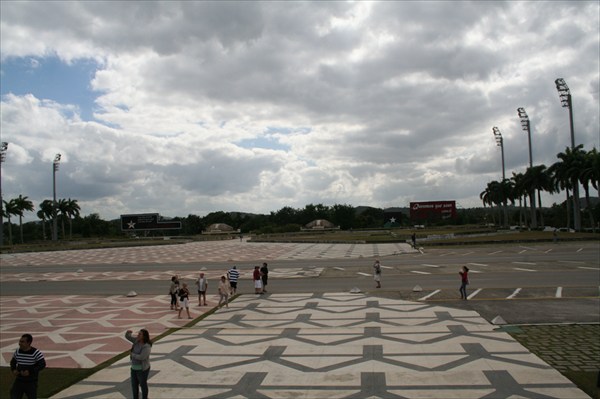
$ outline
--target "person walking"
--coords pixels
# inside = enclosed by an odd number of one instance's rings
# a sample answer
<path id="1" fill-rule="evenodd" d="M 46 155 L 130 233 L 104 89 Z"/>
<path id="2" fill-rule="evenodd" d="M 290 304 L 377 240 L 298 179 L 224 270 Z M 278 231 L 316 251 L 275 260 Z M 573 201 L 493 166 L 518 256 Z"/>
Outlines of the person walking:
<path id="1" fill-rule="evenodd" d="M 218 306 L 222 306 L 224 304 L 228 309 L 228 302 L 229 292 L 230 288 L 228 283 L 227 282 L 226 276 L 221 276 L 221 279 L 218 288 L 218 292 L 220 296 Z"/>
<path id="2" fill-rule="evenodd" d="M 231 295 L 235 295 L 237 291 L 237 287 L 239 276 L 239 271 L 238 271 L 236 266 L 233 266 L 227 273 L 229 281 L 229 283 L 231 291 Z"/>
<path id="3" fill-rule="evenodd" d="M 459 273 L 461 277 L 461 285 L 459 290 L 461 294 L 461 299 L 467 300 L 466 286 L 469 284 L 468 273 L 469 270 L 467 266 L 463 266 L 459 272 Z"/>
<path id="4" fill-rule="evenodd" d="M 10 393 L 10 399 L 21 399 L 24 393 L 30 399 L 37 399 L 38 373 L 46 367 L 45 359 L 43 353 L 31 345 L 34 337 L 30 334 L 23 334 L 19 340 L 19 348 L 16 349 L 10 362 L 11 371 L 15 378 Z"/>
<path id="5" fill-rule="evenodd" d="M 197 286 L 199 306 L 202 306 L 202 298 L 205 306 L 207 305 L 206 300 L 206 293 L 208 285 L 208 281 L 204 275 L 204 273 L 200 273 L 198 278 L 195 283 Z"/>
<path id="6" fill-rule="evenodd" d="M 180 305 L 178 313 L 178 318 L 181 318 L 181 313 L 184 307 L 185 307 L 188 316 L 188 320 L 192 318 L 190 314 L 189 307 L 189 291 L 188 287 L 186 283 L 183 283 L 182 288 L 179 289 L 179 293 L 178 293 L 180 300 Z"/>
<path id="7" fill-rule="evenodd" d="M 262 291 L 263 293 L 267 292 L 266 287 L 268 283 L 268 272 L 269 274 L 268 266 L 266 262 L 263 262 L 262 266 L 260 269 L 260 274 L 262 282 Z"/>
<path id="8" fill-rule="evenodd" d="M 178 304 L 177 295 L 179 286 L 179 282 L 177 276 L 172 276 L 171 281 L 169 292 L 171 299 L 170 309 L 173 310 L 178 310 Z"/>
<path id="9" fill-rule="evenodd" d="M 132 330 L 126 330 L 125 338 L 133 344 L 130 351 L 131 369 L 131 382 L 133 397 L 133 399 L 139 399 L 139 394 L 140 388 L 142 393 L 142 399 L 148 399 L 148 380 L 150 369 L 150 356 L 152 344 L 150 340 L 149 332 L 145 329 L 141 329 L 137 334 L 137 337 L 133 338 Z"/>
<path id="10" fill-rule="evenodd" d="M 259 266 L 255 266 L 253 273 L 253 278 L 255 290 L 255 294 L 262 294 L 262 285 L 261 274 L 259 268 Z"/>
<path id="11" fill-rule="evenodd" d="M 376 259 L 373 265 L 374 273 L 374 280 L 376 283 L 376 288 L 381 288 L 381 265 L 379 260 L 377 259 Z"/>

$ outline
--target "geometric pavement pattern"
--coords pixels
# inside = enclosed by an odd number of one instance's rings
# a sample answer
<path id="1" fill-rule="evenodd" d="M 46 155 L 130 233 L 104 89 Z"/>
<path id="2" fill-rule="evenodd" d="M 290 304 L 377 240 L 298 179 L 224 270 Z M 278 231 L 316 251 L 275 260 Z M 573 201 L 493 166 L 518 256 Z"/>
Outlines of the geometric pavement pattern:
<path id="1" fill-rule="evenodd" d="M 150 398 L 357 398 L 584 398 L 588 397 L 568 380 L 505 333 L 496 329 L 475 312 L 398 300 L 370 297 L 360 294 L 275 294 L 263 296 L 243 295 L 191 327 L 181 329 L 154 343 L 151 356 Z M 128 359 L 123 359 L 57 394 L 54 398 L 126 398 L 131 396 Z M 160 332 L 149 330 L 153 336 Z M 123 348 L 129 347 L 123 339 Z"/>
<path id="2" fill-rule="evenodd" d="M 22 282 L 39 281 L 100 281 L 123 280 L 127 281 L 146 280 L 165 281 L 169 283 L 172 276 L 178 275 L 181 280 L 186 280 L 193 283 L 198 277 L 200 271 L 196 272 L 171 270 L 161 271 L 131 271 L 87 272 L 82 270 L 81 272 L 56 272 L 34 273 L 29 272 L 9 273 L 4 273 L 0 274 L 0 282 L 18 281 Z M 295 278 L 318 277 L 323 271 L 323 267 L 310 266 L 306 267 L 272 269 L 268 272 L 271 278 Z M 215 270 L 202 270 L 208 280 L 218 279 L 227 272 L 225 269 L 221 271 Z M 247 279 L 252 280 L 253 270 L 243 270 L 238 268 L 241 279 Z"/>
<path id="3" fill-rule="evenodd" d="M 194 263 L 200 260 L 210 262 L 236 261 L 277 260 L 354 258 L 393 255 L 416 252 L 409 244 L 403 243 L 362 244 L 300 243 L 256 243 L 234 240 L 195 242 L 171 245 L 118 248 L 86 249 L 74 251 L 59 251 L 32 253 L 4 254 L 0 255 L 3 266 L 10 267 L 36 265 L 136 264 L 141 263 L 155 264 L 172 263 Z"/>
<path id="4" fill-rule="evenodd" d="M 187 315 L 182 311 L 182 319 L 178 319 L 176 311 L 170 309 L 170 296 L 166 295 L 127 297 L 119 295 L 105 297 L 80 295 L 44 296 L 0 297 L 0 366 L 8 366 L 21 335 L 25 332 L 30 332 L 34 338 L 34 346 L 40 349 L 44 354 L 48 367 L 59 368 L 91 368 L 123 352 L 126 346 L 122 336 L 127 329 L 148 328 L 153 334 L 158 335 L 170 328 L 178 328 L 188 323 Z M 211 309 L 218 303 L 217 295 L 207 295 L 207 306 L 197 307 L 197 297 L 192 295 L 190 303 L 190 312 L 193 318 Z"/>

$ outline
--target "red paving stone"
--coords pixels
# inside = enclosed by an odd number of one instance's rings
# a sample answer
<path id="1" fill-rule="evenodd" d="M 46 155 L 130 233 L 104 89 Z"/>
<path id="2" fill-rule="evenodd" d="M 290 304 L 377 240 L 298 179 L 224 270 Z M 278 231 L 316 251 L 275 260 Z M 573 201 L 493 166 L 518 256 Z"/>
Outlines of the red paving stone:
<path id="1" fill-rule="evenodd" d="M 188 318 L 178 319 L 177 312 L 169 309 L 169 299 L 166 295 L 129 297 L 119 296 L 104 297 L 77 295 L 60 297 L 52 296 L 0 297 L 0 317 L 2 321 L 0 339 L 0 366 L 8 366 L 19 339 L 23 333 L 28 332 L 34 336 L 34 345 L 44 353 L 49 367 L 62 368 L 90 368 L 103 362 L 128 349 L 130 344 L 122 337 L 127 329 L 147 328 L 153 338 L 171 328 L 181 327 L 189 322 Z M 190 306 L 190 312 L 194 318 L 213 308 L 219 300 L 215 295 L 207 295 L 207 307 Z"/>

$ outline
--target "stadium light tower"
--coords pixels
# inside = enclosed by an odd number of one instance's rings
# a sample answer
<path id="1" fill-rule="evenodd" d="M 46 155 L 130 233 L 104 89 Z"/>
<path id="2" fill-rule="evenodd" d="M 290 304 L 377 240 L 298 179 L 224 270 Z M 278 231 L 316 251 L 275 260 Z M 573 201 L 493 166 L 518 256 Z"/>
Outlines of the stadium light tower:
<path id="1" fill-rule="evenodd" d="M 58 206 L 56 198 L 56 173 L 58 170 L 61 157 L 60 153 L 56 155 L 53 164 L 53 223 L 52 240 L 56 242 L 58 238 L 57 223 L 57 212 Z"/>
<path id="2" fill-rule="evenodd" d="M 500 131 L 497 127 L 493 127 L 493 133 L 495 137 L 496 143 L 501 149 L 502 163 L 502 180 L 501 184 L 502 190 L 503 192 L 506 187 L 505 167 L 504 156 L 504 152 L 503 139 Z M 504 195 L 503 202 L 504 226 L 508 226 L 507 198 L 506 194 Z"/>
<path id="3" fill-rule="evenodd" d="M 3 245 L 3 223 L 2 209 L 4 206 L 2 201 L 1 186 L 1 169 L 0 171 L 0 246 Z M 8 146 L 8 142 L 2 142 L 0 146 L 0 168 L 1 168 L 1 164 L 4 163 Z"/>
<path id="4" fill-rule="evenodd" d="M 573 118 L 573 114 L 572 99 L 569 87 L 568 86 L 563 78 L 559 78 L 555 80 L 556 87 L 558 92 L 562 107 L 568 108 L 569 112 L 570 133 L 571 143 L 571 150 L 575 149 L 574 127 Z M 579 197 L 579 185 L 578 182 L 572 186 L 573 194 L 574 229 L 577 231 L 581 231 L 581 223 Z"/>
<path id="5" fill-rule="evenodd" d="M 530 121 L 528 116 L 524 108 L 521 107 L 517 109 L 518 115 L 521 119 L 521 125 L 523 130 L 527 132 L 528 136 L 529 160 L 529 167 L 532 168 L 533 167 L 532 158 L 532 151 L 531 136 Z M 531 228 L 537 228 L 536 200 L 535 199 L 535 190 L 529 191 L 530 195 L 531 215 Z M 539 193 L 538 198 L 539 200 Z"/>
<path id="6" fill-rule="evenodd" d="M 529 152 L 529 163 L 531 168 L 532 166 L 532 151 L 531 138 L 530 123 L 529 118 L 524 108 L 522 107 L 521 107 L 517 109 L 518 115 L 521 119 L 521 125 L 523 130 L 527 132 L 528 136 Z"/>
<path id="7" fill-rule="evenodd" d="M 502 165 L 502 175 L 503 181 L 506 179 L 505 174 L 505 160 L 504 155 L 503 138 L 500 131 L 498 127 L 493 127 L 493 133 L 495 137 L 496 143 L 501 149 Z"/>
<path id="8" fill-rule="evenodd" d="M 564 79 L 559 78 L 555 80 L 556 87 L 561 101 L 562 107 L 569 109 L 570 131 L 571 137 L 571 148 L 574 149 L 575 145 L 574 132 L 573 123 L 572 100 L 570 90 Z"/>

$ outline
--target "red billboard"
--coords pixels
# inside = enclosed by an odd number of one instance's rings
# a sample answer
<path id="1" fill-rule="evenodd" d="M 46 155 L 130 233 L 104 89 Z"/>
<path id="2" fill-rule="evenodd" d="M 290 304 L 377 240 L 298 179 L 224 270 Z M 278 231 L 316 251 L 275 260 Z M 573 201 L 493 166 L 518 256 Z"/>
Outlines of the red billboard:
<path id="1" fill-rule="evenodd" d="M 431 220 L 450 219 L 456 217 L 456 201 L 429 201 L 425 202 L 410 202 L 410 216 L 411 220 L 419 221 L 422 220 Z"/>

